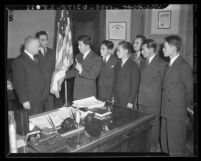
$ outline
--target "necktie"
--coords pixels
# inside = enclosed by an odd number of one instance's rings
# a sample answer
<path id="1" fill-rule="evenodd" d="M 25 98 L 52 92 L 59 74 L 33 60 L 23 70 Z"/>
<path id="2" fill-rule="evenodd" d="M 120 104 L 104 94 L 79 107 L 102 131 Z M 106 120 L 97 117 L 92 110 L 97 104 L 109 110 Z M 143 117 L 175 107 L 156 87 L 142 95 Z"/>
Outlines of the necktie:
<path id="1" fill-rule="evenodd" d="M 146 59 L 145 64 L 145 69 L 147 69 L 149 65 L 149 59 Z"/>
<path id="2" fill-rule="evenodd" d="M 106 58 L 104 58 L 103 61 L 105 64 L 107 63 Z"/>
<path id="3" fill-rule="evenodd" d="M 44 56 L 46 56 L 47 52 L 44 48 Z"/>
<path id="4" fill-rule="evenodd" d="M 167 66 L 168 70 L 171 66 L 170 63 L 168 63 Z"/>
<path id="5" fill-rule="evenodd" d="M 123 60 L 121 63 L 121 67 L 123 67 L 124 63 L 123 65 Z"/>
<path id="6" fill-rule="evenodd" d="M 84 61 L 84 55 L 83 53 L 82 58 Z"/>
<path id="7" fill-rule="evenodd" d="M 34 60 L 37 64 L 39 60 L 38 59 L 37 55 L 32 56 L 34 57 Z"/>

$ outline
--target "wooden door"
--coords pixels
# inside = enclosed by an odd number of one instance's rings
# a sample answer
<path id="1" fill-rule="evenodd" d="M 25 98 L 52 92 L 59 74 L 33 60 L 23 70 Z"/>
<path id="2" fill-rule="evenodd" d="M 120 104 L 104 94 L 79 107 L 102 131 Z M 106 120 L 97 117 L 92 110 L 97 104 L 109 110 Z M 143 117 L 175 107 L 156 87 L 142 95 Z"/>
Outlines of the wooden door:
<path id="1" fill-rule="evenodd" d="M 73 43 L 74 55 L 78 54 L 79 53 L 78 46 L 78 38 L 79 36 L 84 34 L 90 36 L 92 39 L 92 48 L 95 52 L 99 54 L 99 51 L 100 43 L 104 40 L 105 36 L 105 11 L 101 10 L 98 11 L 94 10 L 83 10 L 77 11 L 77 10 L 75 11 L 70 11 L 72 23 L 72 35 Z"/>

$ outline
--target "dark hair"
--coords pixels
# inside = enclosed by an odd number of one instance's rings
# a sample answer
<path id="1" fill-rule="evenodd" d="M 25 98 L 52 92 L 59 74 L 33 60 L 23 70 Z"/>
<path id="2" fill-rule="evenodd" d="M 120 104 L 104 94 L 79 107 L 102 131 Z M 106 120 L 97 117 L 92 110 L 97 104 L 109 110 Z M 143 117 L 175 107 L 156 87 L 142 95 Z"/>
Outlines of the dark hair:
<path id="1" fill-rule="evenodd" d="M 107 48 L 112 50 L 114 46 L 114 43 L 113 42 L 108 40 L 104 40 L 101 44 L 104 44 Z"/>
<path id="2" fill-rule="evenodd" d="M 177 51 L 180 51 L 182 44 L 182 38 L 178 37 L 180 36 L 175 35 L 172 35 L 165 37 L 165 41 L 169 43 L 168 44 L 175 46 L 177 49 Z"/>
<path id="3" fill-rule="evenodd" d="M 137 35 L 133 40 L 132 44 L 133 44 L 135 39 L 138 38 L 140 38 L 142 40 L 142 44 L 146 39 L 146 37 L 142 35 Z"/>
<path id="4" fill-rule="evenodd" d="M 95 137 L 96 137 L 100 136 L 102 128 L 102 124 L 100 120 L 94 118 L 94 114 L 89 114 L 85 117 L 84 121 L 85 129 L 90 136 Z"/>
<path id="5" fill-rule="evenodd" d="M 157 48 L 157 43 L 152 39 L 147 39 L 141 44 L 144 45 L 146 44 L 147 46 L 147 48 L 153 48 L 155 53 Z"/>
<path id="6" fill-rule="evenodd" d="M 87 35 L 81 35 L 80 37 L 79 35 L 78 41 L 82 41 L 85 45 L 87 45 L 91 46 L 91 37 Z"/>
<path id="7" fill-rule="evenodd" d="M 121 41 L 121 43 L 120 41 L 118 45 L 122 45 L 123 48 L 128 50 L 128 53 L 132 53 L 133 52 L 133 48 L 130 42 L 126 41 Z"/>
<path id="8" fill-rule="evenodd" d="M 46 35 L 48 38 L 48 34 L 44 31 L 40 31 L 35 34 L 36 38 L 40 38 L 41 35 Z"/>

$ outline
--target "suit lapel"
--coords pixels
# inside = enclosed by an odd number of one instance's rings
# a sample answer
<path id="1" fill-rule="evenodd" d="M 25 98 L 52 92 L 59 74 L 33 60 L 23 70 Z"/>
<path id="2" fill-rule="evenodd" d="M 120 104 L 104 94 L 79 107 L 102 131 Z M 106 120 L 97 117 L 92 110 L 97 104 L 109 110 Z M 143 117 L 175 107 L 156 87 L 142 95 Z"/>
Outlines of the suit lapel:
<path id="1" fill-rule="evenodd" d="M 93 54 L 92 49 L 87 56 L 86 56 L 84 60 L 82 59 L 83 60 L 82 63 L 82 64 L 86 64 L 89 60 L 90 62 L 90 59 Z"/>
<path id="2" fill-rule="evenodd" d="M 113 60 L 112 55 L 111 55 L 106 63 L 105 64 L 105 68 L 106 66 L 110 67 L 110 65 L 111 65 Z"/>
<path id="3" fill-rule="evenodd" d="M 39 64 L 37 63 L 33 60 L 25 53 L 22 54 L 22 55 L 25 61 L 26 61 L 31 65 L 38 70 L 39 70 Z"/>
<path id="4" fill-rule="evenodd" d="M 42 65 L 43 64 L 45 63 L 45 59 L 47 58 L 44 58 L 48 55 L 44 56 L 41 52 L 40 50 L 38 54 L 39 61 Z"/>
<path id="5" fill-rule="evenodd" d="M 22 54 L 24 55 L 22 55 L 24 59 L 32 64 L 36 65 L 38 64 L 25 53 Z"/>
<path id="6" fill-rule="evenodd" d="M 151 69 L 156 68 L 154 67 L 157 66 L 158 59 L 157 55 L 156 55 L 148 66 L 149 67 L 147 68 L 152 70 L 150 71 L 155 71 Z"/>
<path id="7" fill-rule="evenodd" d="M 121 67 L 122 72 L 123 71 L 127 69 L 131 61 L 132 61 L 130 57 L 128 59 L 123 66 L 124 67 Z M 120 64 L 120 66 L 121 66 L 121 65 Z"/>

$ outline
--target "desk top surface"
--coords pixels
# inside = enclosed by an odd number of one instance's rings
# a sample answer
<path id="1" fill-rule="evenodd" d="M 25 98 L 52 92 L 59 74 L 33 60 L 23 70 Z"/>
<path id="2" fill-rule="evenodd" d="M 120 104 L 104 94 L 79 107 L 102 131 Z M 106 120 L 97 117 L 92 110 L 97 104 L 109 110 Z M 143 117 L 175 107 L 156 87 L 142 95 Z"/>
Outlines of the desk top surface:
<path id="1" fill-rule="evenodd" d="M 101 120 L 102 129 L 100 135 L 97 137 L 93 137 L 91 136 L 84 130 L 74 133 L 73 135 L 65 136 L 67 144 L 67 148 L 65 152 L 75 152 L 87 147 L 94 143 L 96 143 L 119 132 L 122 131 L 126 131 L 126 128 L 138 126 L 144 122 L 148 121 L 153 119 L 153 115 L 146 114 L 132 109 L 125 108 L 114 106 L 111 112 L 112 112 L 111 117 L 105 120 Z"/>

